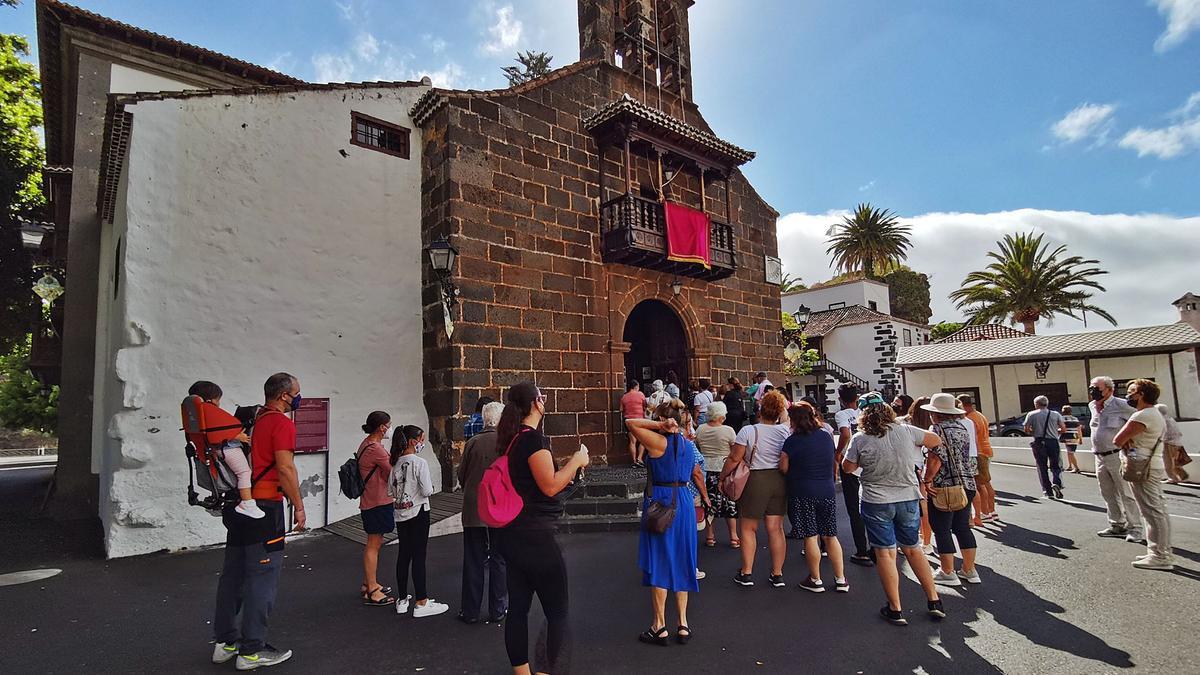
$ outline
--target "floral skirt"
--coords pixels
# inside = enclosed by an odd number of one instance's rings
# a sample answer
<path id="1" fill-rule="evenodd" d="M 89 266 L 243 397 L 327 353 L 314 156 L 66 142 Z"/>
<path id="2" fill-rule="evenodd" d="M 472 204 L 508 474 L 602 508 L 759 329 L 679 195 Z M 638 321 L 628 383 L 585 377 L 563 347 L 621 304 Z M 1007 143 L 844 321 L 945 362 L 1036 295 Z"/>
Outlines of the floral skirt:
<path id="1" fill-rule="evenodd" d="M 713 511 L 710 515 L 715 518 L 738 518 L 736 503 L 724 495 L 720 490 L 720 472 L 708 471 L 705 473 L 706 479 L 706 487 L 709 498 L 713 506 Z"/>

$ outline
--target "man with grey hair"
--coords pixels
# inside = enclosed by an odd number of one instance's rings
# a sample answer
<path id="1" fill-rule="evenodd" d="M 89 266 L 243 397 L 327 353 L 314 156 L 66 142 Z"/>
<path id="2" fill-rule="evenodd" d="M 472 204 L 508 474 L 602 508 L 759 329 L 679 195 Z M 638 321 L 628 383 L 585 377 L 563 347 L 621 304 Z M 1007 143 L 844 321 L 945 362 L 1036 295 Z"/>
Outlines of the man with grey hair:
<path id="1" fill-rule="evenodd" d="M 1116 396 L 1113 379 L 1107 376 L 1098 376 L 1091 380 L 1089 388 L 1091 418 L 1090 425 L 1097 478 L 1102 496 L 1106 504 L 1109 527 L 1098 532 L 1099 537 L 1123 537 L 1128 541 L 1136 543 L 1143 542 L 1141 521 L 1137 505 L 1130 487 L 1121 475 L 1120 448 L 1115 445 L 1115 437 L 1136 410 L 1124 399 Z"/>
<path id="2" fill-rule="evenodd" d="M 1044 496 L 1053 499 L 1062 499 L 1060 435 L 1066 431 L 1065 422 L 1060 413 L 1049 409 L 1049 399 L 1045 396 L 1037 396 L 1034 400 L 1035 410 L 1028 413 L 1025 419 L 1024 426 L 1025 433 L 1033 437 L 1031 443 Z M 1048 467 L 1052 477 L 1048 475 Z"/>
<path id="3" fill-rule="evenodd" d="M 461 604 L 458 619 L 468 624 L 477 623 L 483 594 L 485 567 L 490 577 L 488 622 L 499 622 L 505 616 L 508 604 L 505 560 L 500 556 L 497 544 L 499 530 L 488 528 L 479 516 L 477 492 L 485 470 L 490 467 L 505 449 L 497 447 L 496 429 L 505 405 L 498 402 L 489 402 L 482 407 L 481 414 L 484 429 L 467 441 L 457 475 L 463 491 L 463 562 Z"/>

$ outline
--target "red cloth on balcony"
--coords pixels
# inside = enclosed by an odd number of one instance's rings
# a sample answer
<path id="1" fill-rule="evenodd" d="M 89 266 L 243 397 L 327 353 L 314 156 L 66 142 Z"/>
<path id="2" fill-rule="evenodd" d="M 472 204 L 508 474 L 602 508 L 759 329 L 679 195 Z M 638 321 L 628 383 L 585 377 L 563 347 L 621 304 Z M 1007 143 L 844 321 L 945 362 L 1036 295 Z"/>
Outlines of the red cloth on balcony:
<path id="1" fill-rule="evenodd" d="M 672 261 L 696 263 L 703 264 L 706 269 L 711 269 L 711 260 L 709 242 L 710 223 L 708 217 L 704 212 L 676 203 L 664 201 L 663 205 L 666 226 L 668 259 Z"/>

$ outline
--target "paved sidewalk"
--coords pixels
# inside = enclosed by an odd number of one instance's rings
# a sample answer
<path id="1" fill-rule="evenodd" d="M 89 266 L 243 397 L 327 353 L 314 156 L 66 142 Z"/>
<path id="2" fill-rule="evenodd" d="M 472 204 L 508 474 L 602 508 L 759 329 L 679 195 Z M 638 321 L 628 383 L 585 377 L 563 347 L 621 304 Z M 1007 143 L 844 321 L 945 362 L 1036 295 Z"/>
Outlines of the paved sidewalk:
<path id="1" fill-rule="evenodd" d="M 724 547 L 701 550 L 701 565 L 709 574 L 690 607 L 696 637 L 688 646 L 652 647 L 634 641 L 649 619 L 649 602 L 636 567 L 637 533 L 572 534 L 561 538 L 570 571 L 575 673 L 794 673 L 798 672 L 869 673 L 1108 673 L 1135 666 L 1147 672 L 1200 672 L 1200 660 L 1190 638 L 1200 591 L 1200 491 L 1170 487 L 1176 543 L 1187 569 L 1175 574 L 1134 570 L 1129 563 L 1142 548 L 1093 534 L 1105 523 L 1094 479 L 1067 476 L 1067 504 L 1030 497 L 1037 478 L 1026 468 L 995 466 L 1004 524 L 979 529 L 982 585 L 945 591 L 949 619 L 939 624 L 926 620 L 920 587 L 908 581 L 901 585 L 911 624 L 905 628 L 891 627 L 876 616 L 883 599 L 873 570 L 849 566 L 850 594 L 811 594 L 795 588 L 805 569 L 798 545 L 790 544 L 785 589 L 735 587 L 729 579 L 737 564 L 737 552 Z M 0 672 L 142 672 L 215 673 L 233 669 L 207 664 L 210 615 L 221 552 L 217 549 L 110 561 L 65 560 L 62 574 L 46 581 L 2 589 L 4 609 L 0 623 Z M 429 552 L 431 594 L 451 604 L 451 613 L 426 619 L 396 616 L 390 608 L 363 608 L 356 597 L 361 547 L 338 537 L 322 534 L 290 543 L 270 640 L 297 653 L 278 673 L 508 673 L 500 627 L 485 625 L 465 626 L 456 621 L 462 541 L 457 534 L 432 540 Z M 383 579 L 390 577 L 394 547 L 383 553 Z M 765 577 L 765 550 L 755 571 L 757 581 Z M 0 554 L 0 573 L 13 570 Z"/>

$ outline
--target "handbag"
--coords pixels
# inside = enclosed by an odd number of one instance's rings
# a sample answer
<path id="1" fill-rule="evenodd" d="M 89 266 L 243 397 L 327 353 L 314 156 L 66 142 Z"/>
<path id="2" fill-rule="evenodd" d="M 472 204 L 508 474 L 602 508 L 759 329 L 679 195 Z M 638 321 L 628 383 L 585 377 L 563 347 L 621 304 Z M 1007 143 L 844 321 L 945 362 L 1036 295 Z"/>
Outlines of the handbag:
<path id="1" fill-rule="evenodd" d="M 727 474 L 720 479 L 720 490 L 725 496 L 734 501 L 738 501 L 743 493 L 751 472 L 750 466 L 757 448 L 758 434 L 757 425 L 754 425 L 754 440 L 749 455 L 745 458 Z"/>
<path id="2" fill-rule="evenodd" d="M 1152 448 L 1149 454 L 1144 457 L 1136 453 L 1136 447 L 1133 452 L 1125 451 L 1121 452 L 1122 479 L 1132 483 L 1140 483 L 1149 480 L 1150 474 L 1150 463 L 1162 440 L 1161 436 Z"/>
<path id="3" fill-rule="evenodd" d="M 1036 452 L 1043 449 L 1044 445 L 1044 438 L 1048 429 L 1048 425 L 1051 415 L 1051 411 L 1047 408 L 1045 422 L 1041 436 L 1035 436 L 1030 443 L 1030 447 Z"/>
<path id="4" fill-rule="evenodd" d="M 961 510 L 968 506 L 968 502 L 965 489 L 961 483 L 961 476 L 955 474 L 954 463 L 950 458 L 950 449 L 947 448 L 947 463 L 952 479 L 958 481 L 955 485 L 937 488 L 933 500 L 933 507 L 945 512 L 953 512 Z"/>
<path id="5" fill-rule="evenodd" d="M 1176 467 L 1180 467 L 1192 462 L 1193 460 L 1188 454 L 1185 448 L 1181 446 L 1174 446 L 1174 463 Z"/>
<path id="6" fill-rule="evenodd" d="M 678 488 L 672 488 L 672 496 L 670 505 L 654 500 L 650 497 L 649 503 L 643 512 L 642 526 L 644 530 L 651 534 L 664 534 L 670 527 L 676 514 L 676 507 Z M 675 468 L 676 456 L 675 450 L 678 445 L 678 434 L 672 434 L 668 440 L 668 449 L 671 453 L 672 459 L 672 468 Z M 650 467 L 647 467 L 647 478 L 646 493 L 648 497 L 652 494 L 653 486 Z"/>

